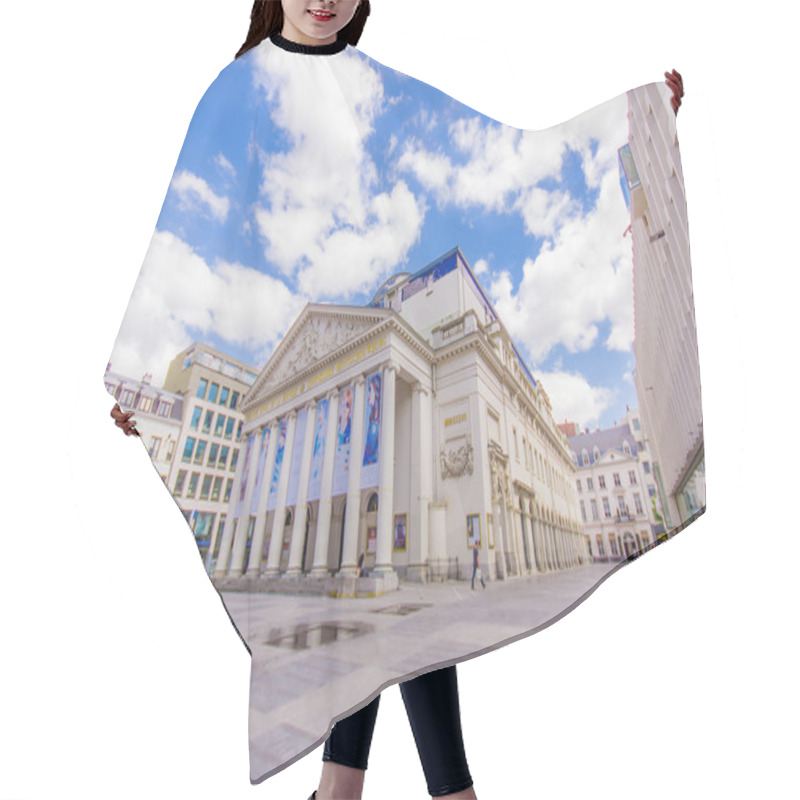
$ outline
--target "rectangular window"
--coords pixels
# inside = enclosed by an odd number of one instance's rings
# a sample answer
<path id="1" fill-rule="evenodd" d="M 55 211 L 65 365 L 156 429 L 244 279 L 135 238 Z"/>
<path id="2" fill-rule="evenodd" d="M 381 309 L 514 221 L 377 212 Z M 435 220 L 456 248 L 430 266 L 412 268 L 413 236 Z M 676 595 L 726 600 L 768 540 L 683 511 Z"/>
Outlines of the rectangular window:
<path id="1" fill-rule="evenodd" d="M 202 484 L 201 488 L 200 499 L 208 499 L 212 484 L 213 476 L 209 475 L 205 475 Z"/>
<path id="2" fill-rule="evenodd" d="M 142 396 L 139 401 L 138 410 L 146 412 L 150 412 L 152 408 L 153 399 L 149 397 Z"/>
<path id="3" fill-rule="evenodd" d="M 229 452 L 229 446 L 222 446 L 221 448 L 217 465 L 219 469 L 224 469 L 227 467 L 227 463 Z"/>
<path id="4" fill-rule="evenodd" d="M 238 423 L 236 437 L 237 440 L 241 439 L 243 425 L 243 421 L 239 421 Z"/>
<path id="5" fill-rule="evenodd" d="M 218 437 L 222 437 L 226 418 L 223 414 L 218 414 L 216 423 L 214 431 L 214 435 Z"/>
<path id="6" fill-rule="evenodd" d="M 157 459 L 159 452 L 162 439 L 158 437 L 152 437 L 150 447 L 148 451 L 150 456 L 153 460 Z"/>
<path id="7" fill-rule="evenodd" d="M 209 455 L 207 465 L 210 467 L 216 467 L 219 449 L 219 445 L 213 442 L 209 450 Z"/>
<path id="8" fill-rule="evenodd" d="M 195 396 L 201 399 L 205 399 L 205 395 L 207 390 L 208 382 L 205 378 L 201 378 L 198 383 L 198 388 Z"/>
<path id="9" fill-rule="evenodd" d="M 239 392 L 233 391 L 231 396 L 230 407 L 231 410 L 235 410 L 237 408 L 239 396 Z"/>
<path id="10" fill-rule="evenodd" d="M 226 424 L 224 438 L 231 439 L 233 432 L 235 423 L 235 419 L 233 417 L 229 417 Z"/>
<path id="11" fill-rule="evenodd" d="M 519 457 L 519 450 L 517 436 L 517 432 L 516 428 L 513 428 L 513 436 L 515 453 L 515 457 L 518 461 Z"/>
<path id="12" fill-rule="evenodd" d="M 596 541 L 598 552 L 598 558 L 605 558 L 605 553 L 603 540 L 601 534 L 596 534 Z"/>
<path id="13" fill-rule="evenodd" d="M 239 451 L 238 449 L 233 451 L 231 459 L 230 471 L 235 472 L 238 461 Z"/>
<path id="14" fill-rule="evenodd" d="M 190 462 L 191 460 L 194 449 L 197 440 L 193 437 L 187 437 L 183 454 L 182 459 L 183 462 Z"/>
<path id="15" fill-rule="evenodd" d="M 159 403 L 158 411 L 158 415 L 165 418 L 170 416 L 172 409 L 172 403 L 164 402 L 163 401 Z"/>
<path id="16" fill-rule="evenodd" d="M 211 494 L 211 501 L 218 501 L 220 496 L 223 479 L 222 477 L 215 477 Z"/>
<path id="17" fill-rule="evenodd" d="M 225 406 L 227 405 L 229 394 L 229 388 L 224 386 L 223 386 L 220 393 L 219 404 Z"/>
<path id="18" fill-rule="evenodd" d="M 606 484 L 604 475 L 600 475 L 598 478 L 599 487 L 600 489 L 604 489 L 606 488 Z"/>
<path id="19" fill-rule="evenodd" d="M 206 412 L 203 424 L 202 431 L 205 434 L 209 434 L 210 432 L 214 414 L 214 412 L 210 410 L 206 411 Z"/>
<path id="20" fill-rule="evenodd" d="M 598 508 L 596 499 L 591 499 L 591 507 L 592 519 L 596 521 L 599 519 Z"/>
<path id="21" fill-rule="evenodd" d="M 648 485 L 648 493 L 651 498 L 655 497 L 656 495 L 656 489 L 654 485 Z"/>
<path id="22" fill-rule="evenodd" d="M 627 516 L 627 510 L 624 496 L 620 495 L 618 498 L 618 506 L 619 514 L 623 516 Z"/>
<path id="23" fill-rule="evenodd" d="M 197 445 L 196 451 L 195 452 L 194 463 L 201 464 L 203 463 L 205 452 L 208 443 L 204 440 L 200 440 Z"/>
<path id="24" fill-rule="evenodd" d="M 190 428 L 194 430 L 198 430 L 199 423 L 202 415 L 202 408 L 198 406 L 193 409 L 192 416 L 190 424 Z"/>
<path id="25" fill-rule="evenodd" d="M 619 553 L 616 537 L 615 533 L 609 533 L 609 542 L 611 551 L 613 556 L 618 557 Z"/>
<path id="26" fill-rule="evenodd" d="M 593 491 L 593 479 L 590 477 L 586 479 L 587 490 L 589 491 Z"/>
<path id="27" fill-rule="evenodd" d="M 631 470 L 629 472 L 629 477 L 630 485 L 635 486 L 633 485 L 637 485 L 637 480 L 636 476 L 635 471 Z"/>
<path id="28" fill-rule="evenodd" d="M 216 402 L 219 389 L 219 385 L 212 382 L 208 397 L 208 400 L 211 404 Z"/>
<path id="29" fill-rule="evenodd" d="M 621 482 L 619 473 L 613 473 L 613 478 L 614 486 L 617 487 L 621 487 Z"/>
<path id="30" fill-rule="evenodd" d="M 605 518 L 611 518 L 611 511 L 609 501 L 607 497 L 602 498 Z"/>
<path id="31" fill-rule="evenodd" d="M 185 470 L 179 470 L 176 480 L 174 489 L 173 494 L 175 497 L 179 497 L 182 494 L 185 482 L 187 471 Z"/>
<path id="32" fill-rule="evenodd" d="M 168 444 L 166 456 L 166 460 L 171 462 L 174 451 L 175 441 L 171 439 Z"/>
<path id="33" fill-rule="evenodd" d="M 585 523 L 587 520 L 586 511 L 585 507 L 585 503 L 583 499 L 580 502 L 580 507 L 582 519 Z"/>
<path id="34" fill-rule="evenodd" d="M 134 392 L 131 390 L 125 390 L 122 394 L 120 401 L 120 406 L 126 406 L 131 407 L 134 402 Z"/>
<path id="35" fill-rule="evenodd" d="M 647 461 L 642 462 L 642 463 L 645 474 L 650 474 L 650 463 L 651 462 Z"/>
<path id="36" fill-rule="evenodd" d="M 187 492 L 187 498 L 194 498 L 196 493 L 198 481 L 199 481 L 200 474 L 196 472 L 193 472 L 190 478 L 188 487 Z"/>
<path id="37" fill-rule="evenodd" d="M 637 492 L 634 495 L 634 501 L 637 515 L 641 515 L 644 513 L 642 504 L 640 496 Z"/>
<path id="38" fill-rule="evenodd" d="M 223 499 L 225 503 L 229 502 L 232 490 L 233 479 L 227 479 L 225 487 L 225 491 Z"/>

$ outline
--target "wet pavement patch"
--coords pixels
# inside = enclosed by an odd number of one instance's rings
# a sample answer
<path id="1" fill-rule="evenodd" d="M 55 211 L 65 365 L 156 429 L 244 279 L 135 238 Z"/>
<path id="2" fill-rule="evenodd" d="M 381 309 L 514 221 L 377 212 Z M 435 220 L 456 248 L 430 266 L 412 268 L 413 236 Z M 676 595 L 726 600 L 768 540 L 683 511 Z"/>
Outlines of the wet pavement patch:
<path id="1" fill-rule="evenodd" d="M 273 629 L 265 643 L 270 646 L 287 648 L 294 650 L 304 650 L 333 643 L 337 641 L 359 637 L 372 632 L 373 626 L 358 622 L 351 622 L 347 623 L 332 621 L 313 624 L 303 623 L 288 629 Z"/>
<path id="2" fill-rule="evenodd" d="M 401 616 L 405 616 L 421 609 L 434 605 L 430 603 L 421 603 L 419 604 L 398 604 L 375 610 L 371 613 L 383 613 Z"/>

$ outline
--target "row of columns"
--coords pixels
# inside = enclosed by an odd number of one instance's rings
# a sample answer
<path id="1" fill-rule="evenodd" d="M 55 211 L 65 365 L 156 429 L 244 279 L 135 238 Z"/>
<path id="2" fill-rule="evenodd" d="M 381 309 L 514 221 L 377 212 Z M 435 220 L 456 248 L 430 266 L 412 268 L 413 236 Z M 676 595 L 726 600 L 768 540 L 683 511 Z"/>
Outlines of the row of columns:
<path id="1" fill-rule="evenodd" d="M 278 444 L 280 419 L 269 421 L 270 435 L 260 494 L 253 524 L 250 557 L 245 567 L 244 562 L 250 529 L 250 513 L 258 470 L 256 461 L 260 454 L 257 449 L 252 453 L 241 517 L 235 520 L 234 514 L 240 492 L 244 461 L 237 471 L 214 577 L 239 577 L 246 571 L 247 576 L 256 577 L 261 573 L 263 547 L 266 534 L 267 504 Z M 388 362 L 383 366 L 381 388 L 381 425 L 379 455 L 379 502 L 375 572 L 392 573 L 393 531 L 393 507 L 396 367 Z M 357 570 L 358 542 L 361 493 L 361 470 L 364 445 L 365 377 L 361 374 L 345 385 L 354 385 L 354 399 L 351 422 L 350 457 L 340 575 L 354 575 Z M 326 576 L 333 501 L 333 483 L 340 387 L 335 387 L 327 393 L 328 410 L 316 536 L 311 575 Z M 286 576 L 299 576 L 303 569 L 302 558 L 305 544 L 309 481 L 317 404 L 317 399 L 307 402 L 304 436 Z M 297 411 L 292 409 L 287 416 L 287 428 L 264 574 L 269 577 L 279 575 L 289 481 L 297 423 Z M 260 439 L 256 435 L 254 449 Z"/>

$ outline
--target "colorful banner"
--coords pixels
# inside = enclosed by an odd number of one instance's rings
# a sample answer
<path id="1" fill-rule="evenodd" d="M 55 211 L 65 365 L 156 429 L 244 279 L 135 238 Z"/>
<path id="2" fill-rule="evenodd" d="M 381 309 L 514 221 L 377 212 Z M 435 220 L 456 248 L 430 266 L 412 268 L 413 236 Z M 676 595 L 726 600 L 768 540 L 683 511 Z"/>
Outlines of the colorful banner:
<path id="1" fill-rule="evenodd" d="M 354 386 L 346 386 L 341 389 L 339 399 L 339 410 L 337 427 L 336 450 L 334 460 L 333 495 L 346 494 L 348 481 L 350 454 L 351 429 L 354 399 Z"/>
<path id="2" fill-rule="evenodd" d="M 316 409 L 316 416 L 313 446 L 311 457 L 311 464 L 308 489 L 308 501 L 314 501 L 320 498 L 326 434 L 329 402 L 327 396 L 318 401 Z"/>
<path id="3" fill-rule="evenodd" d="M 287 430 L 287 419 L 283 418 L 280 422 L 276 455 L 273 470 L 267 504 L 267 510 L 274 510 L 276 505 L 278 485 L 284 455 Z"/>
<path id="4" fill-rule="evenodd" d="M 362 462 L 361 488 L 371 488 L 379 485 L 379 458 L 381 423 L 382 377 L 381 372 L 377 371 L 369 375 L 366 380 L 366 390 L 364 424 L 364 446 Z"/>

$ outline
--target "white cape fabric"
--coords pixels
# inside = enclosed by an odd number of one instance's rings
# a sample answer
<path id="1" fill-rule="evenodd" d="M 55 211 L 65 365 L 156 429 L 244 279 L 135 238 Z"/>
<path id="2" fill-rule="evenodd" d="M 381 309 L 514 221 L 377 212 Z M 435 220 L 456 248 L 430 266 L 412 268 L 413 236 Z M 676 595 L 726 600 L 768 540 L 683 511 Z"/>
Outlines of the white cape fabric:
<path id="1" fill-rule="evenodd" d="M 303 47 L 274 35 L 226 67 L 205 93 L 194 115 L 105 374 L 105 387 L 134 418 L 155 468 L 184 514 L 206 569 L 252 659 L 250 706 L 251 781 L 260 782 L 320 745 L 334 724 L 391 684 L 486 652 L 540 630 L 574 608 L 614 571 L 678 532 L 705 510 L 702 419 L 683 177 L 668 89 L 661 83 L 638 88 L 559 126 L 535 133 L 506 126 L 346 45 Z"/>

